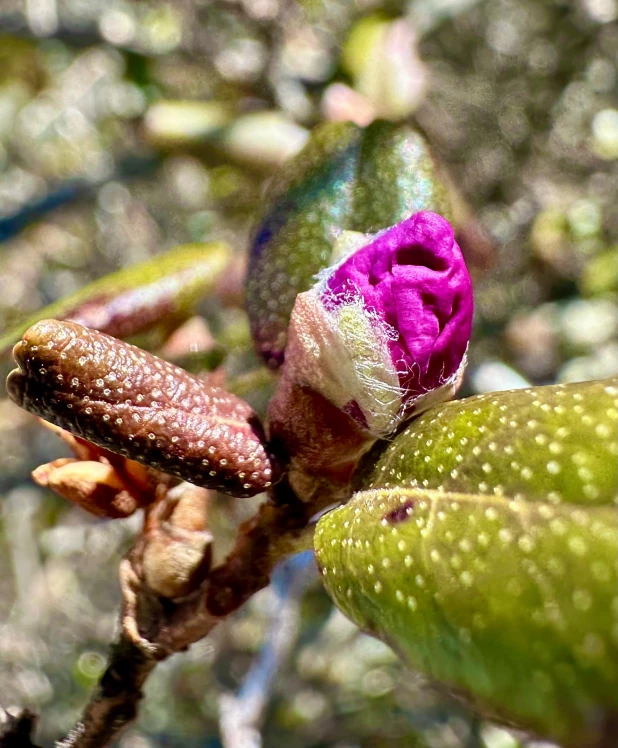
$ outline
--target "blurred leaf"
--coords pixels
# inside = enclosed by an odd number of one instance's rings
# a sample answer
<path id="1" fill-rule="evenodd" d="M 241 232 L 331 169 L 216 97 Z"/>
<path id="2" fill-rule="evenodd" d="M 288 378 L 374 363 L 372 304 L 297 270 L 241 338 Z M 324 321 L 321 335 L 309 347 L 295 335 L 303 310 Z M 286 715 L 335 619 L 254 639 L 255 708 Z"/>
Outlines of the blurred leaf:
<path id="1" fill-rule="evenodd" d="M 20 39 L 5 33 L 0 33 L 0 69 L 2 73 L 2 84 L 11 83 L 23 83 L 33 91 L 38 91 L 48 83 L 49 71 L 45 69 L 35 41 L 27 39 Z"/>
<path id="2" fill-rule="evenodd" d="M 247 306 L 256 345 L 268 362 L 275 365 L 282 362 L 289 319 L 296 295 L 312 286 L 317 272 L 330 264 L 333 243 L 342 230 L 376 232 L 400 221 L 419 210 L 433 210 L 449 218 L 451 214 L 449 198 L 439 179 L 436 166 L 427 143 L 422 135 L 410 126 L 376 121 L 364 130 L 350 123 L 330 123 L 314 129 L 308 144 L 297 157 L 288 162 L 273 182 L 266 196 L 262 216 L 253 238 L 246 289 Z"/>
<path id="3" fill-rule="evenodd" d="M 327 589 L 341 610 L 361 627 L 394 646 L 416 671 L 465 695 L 477 710 L 573 746 L 595 746 L 618 709 L 618 541 L 616 431 L 618 382 L 600 382 L 485 395 L 433 409 L 399 435 L 378 460 L 351 501 L 319 520 L 314 545 Z M 554 459 L 564 472 L 548 468 Z"/>
<path id="4" fill-rule="evenodd" d="M 374 14 L 363 17 L 351 26 L 341 52 L 341 64 L 344 71 L 353 78 L 357 77 L 365 67 L 367 58 L 367 52 L 380 42 L 389 23 L 389 19 L 381 14 Z"/>
<path id="5" fill-rule="evenodd" d="M 306 143 L 308 136 L 308 131 L 277 111 L 261 111 L 247 114 L 238 118 L 227 127 L 223 129 L 215 140 L 226 155 L 235 161 L 245 165 L 270 171 L 298 153 Z"/>
<path id="6" fill-rule="evenodd" d="M 69 319 L 83 325 L 120 338 L 131 337 L 145 332 L 163 323 L 167 325 L 181 321 L 191 315 L 199 299 L 214 290 L 231 257 L 231 250 L 226 244 L 213 242 L 182 245 L 142 263 L 126 268 L 97 280 L 75 293 L 44 308 L 0 337 L 0 355 L 6 355 L 25 331 L 39 320 L 48 318 Z"/>
<path id="7" fill-rule="evenodd" d="M 159 148 L 170 149 L 191 147 L 212 137 L 218 133 L 234 119 L 234 108 L 225 103 L 209 101 L 172 101 L 160 100 L 150 107 L 144 119 L 145 138 L 153 145 Z"/>
<path id="8" fill-rule="evenodd" d="M 166 150 L 207 150 L 246 166 L 270 170 L 297 153 L 304 145 L 308 136 L 308 131 L 278 111 L 259 111 L 237 116 L 235 108 L 228 103 L 209 101 L 180 101 L 158 101 L 149 108 L 144 120 L 145 137 L 154 147 Z"/>
<path id="9" fill-rule="evenodd" d="M 418 54 L 418 36 L 413 24 L 405 18 L 389 20 L 380 15 L 365 16 L 351 29 L 342 53 L 342 66 L 351 77 L 355 88 L 371 103 L 378 117 L 396 121 L 409 117 L 418 107 L 425 95 L 427 84 L 427 74 L 426 69 Z"/>
<path id="10" fill-rule="evenodd" d="M 606 294 L 615 294 L 618 290 L 618 244 L 604 251 L 588 261 L 583 268 L 579 284 L 583 296 L 592 296 Z"/>

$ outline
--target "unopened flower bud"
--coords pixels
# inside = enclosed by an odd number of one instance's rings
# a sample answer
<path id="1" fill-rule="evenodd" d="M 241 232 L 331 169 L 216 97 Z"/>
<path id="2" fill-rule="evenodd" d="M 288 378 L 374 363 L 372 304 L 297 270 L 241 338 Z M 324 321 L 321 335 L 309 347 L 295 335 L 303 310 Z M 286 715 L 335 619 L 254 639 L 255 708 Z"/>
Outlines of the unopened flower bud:
<path id="1" fill-rule="evenodd" d="M 71 432 L 111 451 L 204 487 L 218 489 L 236 496 L 252 496 L 268 488 L 273 480 L 273 460 L 264 447 L 260 425 L 256 415 L 244 401 L 220 388 L 210 387 L 181 369 L 140 349 L 74 323 L 46 319 L 31 327 L 13 350 L 19 368 L 11 373 L 7 381 L 7 393 L 18 405 Z"/>
<path id="2" fill-rule="evenodd" d="M 246 285 L 246 304 L 253 337 L 258 351 L 270 367 L 279 368 L 284 360 L 291 314 L 297 294 L 310 289 L 318 272 L 333 264 L 332 250 L 336 238 L 345 230 L 374 233 L 405 219 L 417 211 L 432 210 L 448 217 L 451 213 L 451 200 L 430 147 L 422 134 L 407 124 L 377 121 L 362 130 L 349 122 L 328 123 L 315 129 L 304 149 L 278 172 L 266 193 L 264 208 L 251 244 Z"/>
<path id="3" fill-rule="evenodd" d="M 302 442 L 294 438 L 300 428 L 298 388 L 318 394 L 339 416 L 340 429 L 345 417 L 356 424 L 365 438 L 363 446 L 355 438 L 350 446 L 350 467 L 375 440 L 393 432 L 402 420 L 452 396 L 461 382 L 471 330 L 473 307 L 471 282 L 450 224 L 435 213 L 421 212 L 373 237 L 324 273 L 315 287 L 297 297 L 291 320 L 288 345 L 282 379 L 269 411 L 271 435 L 288 445 L 298 443 L 298 453 L 308 468 L 316 464 L 313 455 L 328 454 L 329 432 L 323 429 Z M 358 245 L 358 235 L 344 240 L 348 248 Z M 304 412 L 303 421 L 321 420 Z"/>

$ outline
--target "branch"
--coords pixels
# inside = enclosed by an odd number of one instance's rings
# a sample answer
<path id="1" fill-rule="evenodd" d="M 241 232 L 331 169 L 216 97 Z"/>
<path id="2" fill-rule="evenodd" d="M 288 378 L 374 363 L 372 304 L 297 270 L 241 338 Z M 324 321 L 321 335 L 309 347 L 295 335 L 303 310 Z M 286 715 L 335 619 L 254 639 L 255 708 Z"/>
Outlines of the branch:
<path id="1" fill-rule="evenodd" d="M 67 737 L 58 744 L 58 748 L 99 748 L 109 743 L 116 735 L 136 718 L 139 704 L 142 697 L 142 688 L 146 679 L 158 662 L 148 656 L 123 634 L 111 648 L 109 664 L 100 681 L 83 718 Z"/>
<path id="2" fill-rule="evenodd" d="M 184 650 L 208 634 L 254 594 L 268 585 L 273 568 L 286 557 L 312 548 L 313 529 L 309 522 L 316 508 L 300 501 L 283 482 L 252 519 L 240 527 L 234 547 L 224 563 L 212 570 L 199 590 L 180 601 L 160 600 L 144 585 L 140 577 L 141 537 L 121 568 L 124 602 L 122 621 L 123 632 L 111 651 L 108 666 L 77 726 L 58 744 L 58 748 L 101 748 L 109 743 L 136 718 L 144 682 L 159 661 Z M 320 503 L 331 503 L 325 491 Z"/>

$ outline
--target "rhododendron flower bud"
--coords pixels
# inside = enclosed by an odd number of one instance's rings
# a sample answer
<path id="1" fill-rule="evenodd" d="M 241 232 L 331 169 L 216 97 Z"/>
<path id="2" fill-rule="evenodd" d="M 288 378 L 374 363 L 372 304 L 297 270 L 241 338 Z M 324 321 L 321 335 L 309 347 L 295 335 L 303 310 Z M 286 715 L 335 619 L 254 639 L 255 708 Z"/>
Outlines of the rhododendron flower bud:
<path id="1" fill-rule="evenodd" d="M 461 382 L 472 325 L 473 303 L 471 282 L 451 226 L 445 219 L 432 212 L 419 212 L 406 220 L 378 234 L 322 274 L 321 280 L 314 288 L 298 297 L 293 313 L 286 369 L 292 369 L 294 380 L 317 391 L 376 436 L 384 436 L 395 429 L 402 419 L 452 396 Z"/>
<path id="2" fill-rule="evenodd" d="M 278 171 L 267 190 L 260 220 L 251 243 L 245 297 L 252 334 L 257 350 L 271 368 L 280 368 L 285 358 L 291 314 L 297 295 L 310 289 L 314 283 L 315 275 L 333 263 L 333 244 L 342 231 L 349 230 L 374 233 L 405 219 L 418 211 L 432 210 L 449 217 L 453 209 L 450 190 L 444 184 L 440 169 L 424 136 L 408 124 L 377 121 L 362 129 L 349 122 L 325 123 L 313 131 L 305 148 Z"/>
<path id="3" fill-rule="evenodd" d="M 344 232 L 332 251 L 338 263 L 322 273 L 315 287 L 297 296 L 290 323 L 288 343 L 281 378 L 269 407 L 268 435 L 288 451 L 294 488 L 302 494 L 303 475 L 319 476 L 333 483 L 347 483 L 360 460 L 376 440 L 392 434 L 404 419 L 453 396 L 462 379 L 472 324 L 473 306 L 471 282 L 451 226 L 446 220 L 433 212 L 420 212 L 372 237 Z"/>

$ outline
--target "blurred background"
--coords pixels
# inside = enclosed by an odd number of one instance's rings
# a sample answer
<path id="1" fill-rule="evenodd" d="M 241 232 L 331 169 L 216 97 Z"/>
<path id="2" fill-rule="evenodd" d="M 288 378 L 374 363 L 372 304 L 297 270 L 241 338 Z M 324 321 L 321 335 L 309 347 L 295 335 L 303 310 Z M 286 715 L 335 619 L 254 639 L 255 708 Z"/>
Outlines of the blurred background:
<path id="1" fill-rule="evenodd" d="M 413 119 L 423 128 L 461 196 L 462 243 L 474 276 L 477 316 L 464 394 L 538 384 L 600 378 L 618 373 L 618 321 L 616 299 L 618 268 L 618 1 L 614 0 L 191 0 L 0 0 L 0 332 L 47 304 L 112 271 L 146 259 L 179 243 L 225 239 L 243 257 L 268 176 L 302 147 L 312 126 L 326 120 Z M 161 665 L 150 680 L 139 721 L 119 741 L 122 748 L 245 746 L 236 730 L 243 716 L 261 728 L 263 746 L 516 748 L 518 737 L 475 719 L 449 697 L 428 689 L 381 643 L 363 635 L 333 609 L 305 558 L 278 573 L 277 584 L 261 593 L 211 637 Z M 59 440 L 3 398 L 0 410 L 0 705 L 28 707 L 41 714 L 38 739 L 46 746 L 72 726 L 105 664 L 107 646 L 115 631 L 119 597 L 116 569 L 139 525 L 139 519 L 100 522 L 32 483 L 30 470 L 66 453 Z M 252 367 L 247 325 L 240 302 L 221 309 L 206 301 L 201 311 L 215 339 L 215 351 L 240 371 Z M 221 501 L 219 524 L 229 531 L 252 506 Z M 258 410 L 264 406 L 266 389 L 247 393 Z"/>

